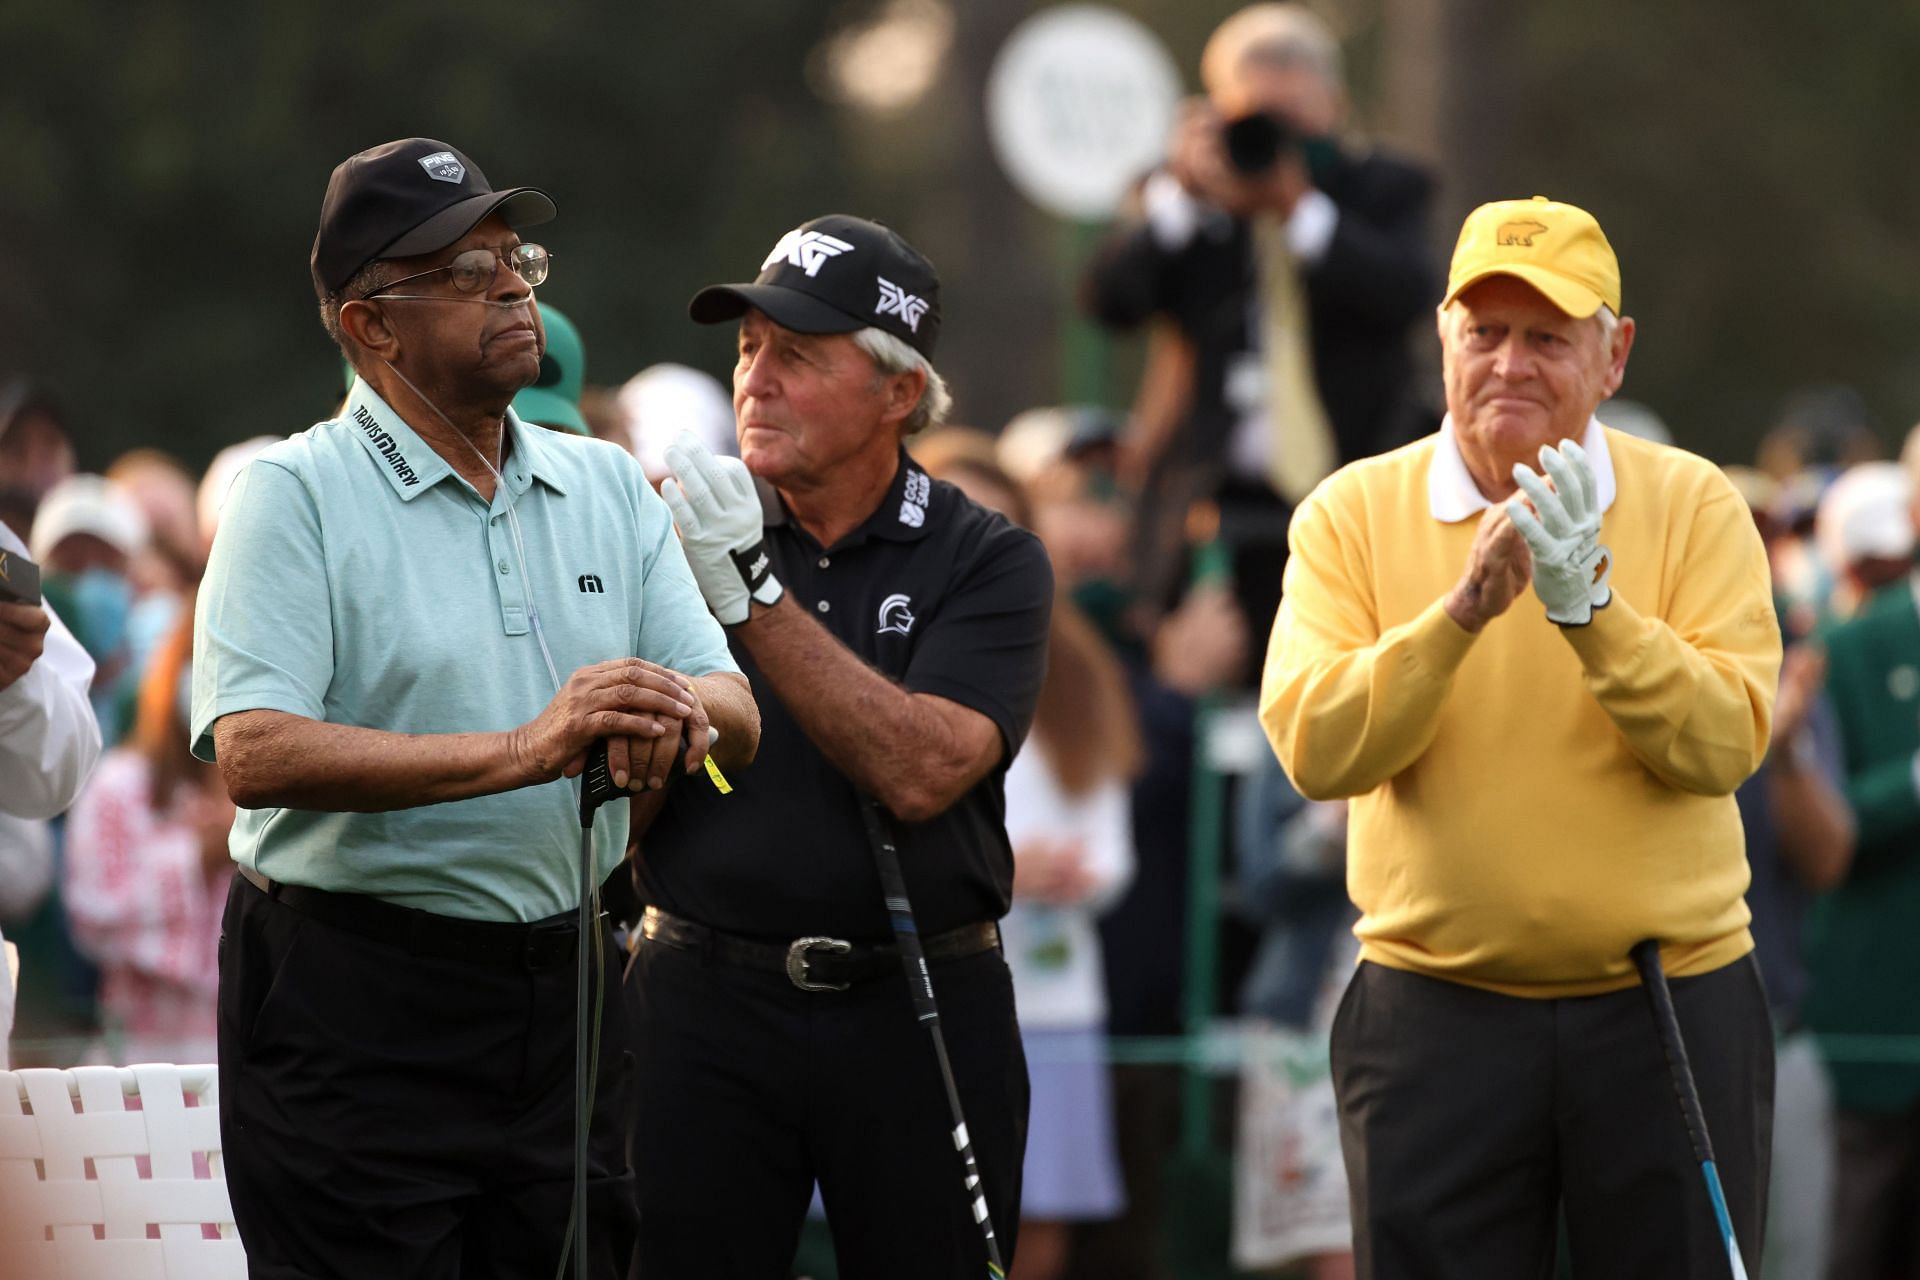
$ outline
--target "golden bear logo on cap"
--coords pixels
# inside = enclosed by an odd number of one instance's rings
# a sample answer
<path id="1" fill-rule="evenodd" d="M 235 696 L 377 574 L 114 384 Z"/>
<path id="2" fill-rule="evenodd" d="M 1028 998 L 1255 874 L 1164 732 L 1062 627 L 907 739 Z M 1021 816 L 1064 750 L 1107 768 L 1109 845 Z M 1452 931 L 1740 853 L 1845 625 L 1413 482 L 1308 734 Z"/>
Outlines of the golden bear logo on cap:
<path id="1" fill-rule="evenodd" d="M 1496 235 L 1497 244 L 1503 246 L 1532 247 L 1534 237 L 1550 230 L 1547 225 L 1532 219 L 1523 219 L 1504 223 L 1498 229 Z"/>
<path id="2" fill-rule="evenodd" d="M 1501 200 L 1479 205 L 1464 221 L 1452 260 L 1442 306 L 1451 305 L 1463 292 L 1488 276 L 1506 274 L 1523 279 L 1569 316 L 1587 317 L 1603 305 L 1620 314 L 1620 282 L 1618 262 L 1600 227 L 1590 214 L 1575 206 L 1536 197 L 1532 200 Z"/>

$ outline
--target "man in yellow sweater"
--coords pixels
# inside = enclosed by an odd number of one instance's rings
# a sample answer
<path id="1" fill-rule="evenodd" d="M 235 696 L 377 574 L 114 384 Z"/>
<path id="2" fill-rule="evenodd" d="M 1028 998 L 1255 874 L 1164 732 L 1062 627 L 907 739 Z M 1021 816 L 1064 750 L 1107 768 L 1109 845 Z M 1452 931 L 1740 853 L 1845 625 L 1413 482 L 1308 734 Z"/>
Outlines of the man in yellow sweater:
<path id="1" fill-rule="evenodd" d="M 1781 650 L 1764 551 L 1740 494 L 1704 459 L 1604 428 L 1593 413 L 1621 385 L 1635 329 L 1620 312 L 1620 268 L 1602 230 L 1586 211 L 1540 198 L 1482 205 L 1464 223 L 1438 318 L 1448 416 L 1438 434 L 1336 472 L 1298 510 L 1259 703 L 1262 723 L 1296 787 L 1312 799 L 1352 798 L 1348 888 L 1361 911 L 1362 959 L 1333 1026 L 1333 1060 L 1361 1277 L 1541 1277 L 1551 1265 L 1560 1208 L 1582 1277 L 1725 1276 L 1726 1256 L 1686 1139 L 1652 1020 L 1628 952 L 1640 939 L 1659 938 L 1743 1255 L 1758 1258 L 1765 1205 L 1773 1075 L 1771 1028 L 1748 933 L 1744 837 L 1732 793 L 1764 757 Z"/>

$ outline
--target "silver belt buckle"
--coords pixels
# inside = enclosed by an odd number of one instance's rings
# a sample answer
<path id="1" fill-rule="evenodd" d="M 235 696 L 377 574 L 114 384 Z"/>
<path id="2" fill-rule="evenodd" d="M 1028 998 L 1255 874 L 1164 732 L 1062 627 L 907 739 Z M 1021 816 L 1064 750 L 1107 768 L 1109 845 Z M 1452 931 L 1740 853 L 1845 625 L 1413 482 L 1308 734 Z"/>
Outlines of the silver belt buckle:
<path id="1" fill-rule="evenodd" d="M 809 952 L 818 951 L 844 955 L 852 950 L 849 941 L 823 936 L 809 936 L 794 940 L 787 949 L 786 972 L 793 986 L 804 991 L 843 991 L 848 989 L 849 983 L 821 983 L 809 979 Z"/>

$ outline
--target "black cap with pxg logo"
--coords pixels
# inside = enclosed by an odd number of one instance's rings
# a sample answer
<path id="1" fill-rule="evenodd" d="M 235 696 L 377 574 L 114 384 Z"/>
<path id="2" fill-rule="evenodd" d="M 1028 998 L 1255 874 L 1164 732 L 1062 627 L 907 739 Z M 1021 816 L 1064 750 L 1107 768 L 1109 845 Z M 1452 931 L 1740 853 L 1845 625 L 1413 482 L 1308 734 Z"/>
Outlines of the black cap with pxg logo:
<path id="1" fill-rule="evenodd" d="M 689 314 L 697 323 L 712 324 L 738 319 L 750 308 L 758 309 L 777 324 L 800 333 L 847 333 L 871 326 L 898 337 L 926 357 L 932 357 L 940 327 L 939 281 L 931 263 L 893 230 L 877 223 L 846 215 L 829 215 L 811 220 L 784 234 L 768 255 L 753 283 L 714 285 L 700 291 L 690 302 Z"/>

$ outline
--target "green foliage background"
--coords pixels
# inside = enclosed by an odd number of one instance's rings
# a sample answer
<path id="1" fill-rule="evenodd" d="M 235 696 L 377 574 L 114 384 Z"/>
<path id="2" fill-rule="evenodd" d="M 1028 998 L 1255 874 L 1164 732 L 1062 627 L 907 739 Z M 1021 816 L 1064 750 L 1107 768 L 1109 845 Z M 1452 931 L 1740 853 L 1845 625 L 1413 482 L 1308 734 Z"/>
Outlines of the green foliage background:
<path id="1" fill-rule="evenodd" d="M 542 233 L 558 260 L 544 297 L 568 310 L 587 335 L 591 381 L 614 382 L 662 358 L 725 372 L 728 337 L 687 323 L 683 302 L 703 282 L 747 277 L 780 231 L 821 211 L 857 212 L 896 224 L 941 266 L 948 320 L 941 354 L 964 419 L 989 426 L 1056 394 L 1078 241 L 1014 194 L 988 153 L 978 99 L 994 49 L 1033 5 L 1006 0 L 954 0 L 956 40 L 941 80 L 905 114 L 872 120 L 825 103 L 809 84 L 808 55 L 827 35 L 875 10 L 878 1 L 718 0 L 625 4 L 334 5 L 8 0 L 0 15 L 9 72 L 0 86 L 0 223 L 8 287 L 0 291 L 0 369 L 40 376 L 70 408 L 84 465 L 98 467 L 127 446 L 158 443 L 196 465 L 233 438 L 298 430 L 331 407 L 339 369 L 315 318 L 305 262 L 330 167 L 354 150 L 406 133 L 442 137 L 470 153 L 497 184 L 537 183 L 556 195 L 562 218 Z M 1891 441 L 1920 413 L 1920 249 L 1912 230 L 1920 170 L 1907 155 L 1920 107 L 1906 70 L 1920 61 L 1920 10 L 1859 0 L 1517 5 L 1499 0 L 1352 0 L 1324 5 L 1348 32 L 1358 121 L 1432 159 L 1447 181 L 1433 237 L 1443 256 L 1459 216 L 1478 199 L 1545 192 L 1592 207 L 1621 252 L 1628 309 L 1643 325 L 1626 392 L 1664 411 L 1685 444 L 1726 460 L 1745 457 L 1781 396 L 1802 382 L 1844 380 L 1859 385 Z M 1165 39 L 1190 78 L 1205 32 L 1234 6 L 1209 0 L 1126 0 Z M 1106 384 L 1116 403 L 1131 391 L 1125 349 Z"/>

